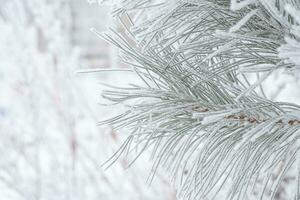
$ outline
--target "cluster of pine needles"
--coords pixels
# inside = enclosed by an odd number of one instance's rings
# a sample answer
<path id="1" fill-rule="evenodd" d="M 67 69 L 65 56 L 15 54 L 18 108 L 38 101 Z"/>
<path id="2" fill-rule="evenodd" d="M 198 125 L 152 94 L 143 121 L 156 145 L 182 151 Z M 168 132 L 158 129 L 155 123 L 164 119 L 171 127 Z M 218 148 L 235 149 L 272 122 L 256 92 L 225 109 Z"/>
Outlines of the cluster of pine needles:
<path id="1" fill-rule="evenodd" d="M 300 200 L 300 142 L 300 106 L 286 102 L 274 102 L 267 97 L 262 84 L 267 77 L 279 69 L 292 73 L 298 73 L 300 66 L 290 58 L 288 53 L 279 51 L 286 48 L 287 40 L 300 44 L 300 28 L 299 24 L 300 2 L 296 0 L 263 0 L 251 1 L 243 7 L 235 9 L 234 5 L 239 3 L 226 0 L 167 0 L 163 1 L 151 0 L 123 0 L 115 9 L 113 13 L 125 29 L 125 33 L 119 33 L 113 29 L 106 33 L 95 33 L 120 49 L 122 59 L 143 83 L 122 88 L 116 87 L 103 92 L 103 97 L 114 104 L 121 104 L 128 108 L 126 112 L 99 124 L 111 124 L 116 129 L 126 128 L 131 130 L 127 140 L 106 164 L 110 165 L 121 155 L 137 150 L 136 159 L 147 149 L 152 149 L 153 167 L 153 175 L 159 166 L 168 170 L 171 179 L 179 190 L 179 197 L 186 199 L 249 199 L 253 196 L 257 199 L 276 199 L 280 194 L 280 189 L 286 176 L 291 172 L 294 182 L 292 188 L 293 194 L 287 194 L 293 199 Z M 253 83 L 248 78 L 253 74 L 258 77 Z"/>

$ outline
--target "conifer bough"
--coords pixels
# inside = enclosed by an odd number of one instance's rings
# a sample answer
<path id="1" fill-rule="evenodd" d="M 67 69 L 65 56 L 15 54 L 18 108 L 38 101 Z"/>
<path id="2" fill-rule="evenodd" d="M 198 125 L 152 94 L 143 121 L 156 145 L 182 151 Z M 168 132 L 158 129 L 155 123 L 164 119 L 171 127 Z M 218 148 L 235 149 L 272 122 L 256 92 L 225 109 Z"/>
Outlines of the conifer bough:
<path id="1" fill-rule="evenodd" d="M 271 74 L 278 70 L 282 70 L 291 74 L 298 75 L 300 66 L 300 0 L 259 0 L 242 1 L 216 0 L 124 0 L 115 6 L 114 14 L 124 26 L 127 34 L 121 34 L 113 30 L 107 33 L 96 34 L 118 47 L 122 53 L 121 58 L 144 83 L 140 85 L 132 85 L 127 88 L 114 87 L 108 91 L 103 91 L 103 97 L 114 103 L 126 105 L 127 111 L 116 117 L 100 123 L 110 123 L 117 129 L 127 127 L 130 131 L 129 137 L 107 164 L 108 166 L 123 153 L 127 153 L 134 149 L 138 150 L 137 158 L 147 149 L 152 149 L 154 162 L 152 173 L 159 167 L 163 167 L 169 171 L 171 179 L 179 190 L 178 196 L 183 199 L 282 199 L 282 188 L 286 177 L 291 173 L 293 184 L 284 195 L 286 199 L 300 199 L 300 141 L 300 106 L 292 103 L 284 102 L 275 102 L 266 96 L 262 84 Z M 250 82 L 249 77 L 254 74 L 258 76 L 257 80 Z"/>

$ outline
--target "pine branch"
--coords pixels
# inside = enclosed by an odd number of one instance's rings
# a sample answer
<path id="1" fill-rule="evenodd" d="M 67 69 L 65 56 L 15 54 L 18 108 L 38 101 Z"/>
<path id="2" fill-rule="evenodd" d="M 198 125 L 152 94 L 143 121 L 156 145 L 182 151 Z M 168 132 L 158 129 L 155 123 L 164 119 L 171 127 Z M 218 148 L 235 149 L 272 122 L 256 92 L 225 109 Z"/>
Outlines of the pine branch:
<path id="1" fill-rule="evenodd" d="M 153 174 L 160 165 L 167 168 L 174 182 L 178 184 L 181 196 L 187 199 L 213 199 L 225 193 L 228 199 L 245 199 L 252 194 L 259 177 L 264 184 L 257 195 L 264 198 L 267 189 L 271 191 L 269 199 L 274 199 L 283 178 L 292 166 L 299 163 L 297 156 L 299 152 L 300 107 L 291 103 L 273 102 L 254 89 L 258 87 L 262 89 L 261 84 L 265 78 L 278 69 L 297 70 L 299 66 L 297 58 L 283 53 L 289 51 L 284 41 L 290 42 L 287 36 L 298 42 L 299 36 L 292 31 L 300 24 L 292 20 L 297 18 L 287 14 L 283 15 L 284 11 L 281 6 L 262 0 L 255 2 L 251 1 L 234 11 L 230 9 L 230 2 L 225 0 L 189 0 L 172 2 L 166 1 L 161 2 L 148 0 L 146 1 L 123 1 L 123 5 L 114 11 L 121 21 L 123 16 L 130 17 L 132 12 L 141 12 L 140 20 L 130 20 L 135 25 L 130 29 L 126 27 L 134 42 L 130 43 L 125 37 L 113 31 L 98 36 L 119 47 L 123 54 L 124 61 L 131 66 L 144 85 L 103 92 L 103 97 L 114 103 L 123 104 L 129 107 L 127 112 L 105 122 L 113 125 L 116 129 L 127 127 L 132 131 L 127 141 L 118 153 L 141 146 L 138 158 L 146 148 L 152 148 L 154 161 Z M 266 72 L 253 86 L 247 79 L 247 73 L 260 73 Z M 291 4 L 293 9 L 299 9 L 299 4 L 292 0 L 283 2 Z M 275 180 L 270 180 L 271 175 L 277 170 L 278 166 L 282 167 Z M 299 195 L 296 187 L 293 196 Z M 292 9 L 287 9 L 292 13 Z"/>

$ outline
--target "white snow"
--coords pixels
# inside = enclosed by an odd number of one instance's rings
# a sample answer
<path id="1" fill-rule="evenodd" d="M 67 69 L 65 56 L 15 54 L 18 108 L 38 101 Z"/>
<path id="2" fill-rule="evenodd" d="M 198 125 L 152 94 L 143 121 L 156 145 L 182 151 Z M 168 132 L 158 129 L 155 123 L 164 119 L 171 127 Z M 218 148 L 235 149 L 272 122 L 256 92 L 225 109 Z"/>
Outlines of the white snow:
<path id="1" fill-rule="evenodd" d="M 247 6 L 256 2 L 256 0 L 239 0 L 241 1 L 235 0 L 231 0 L 231 9 L 234 10 L 239 10 Z"/>
<path id="2" fill-rule="evenodd" d="M 289 60 L 289 62 L 291 62 L 296 65 L 296 66 L 299 71 L 300 67 L 300 42 L 296 41 L 296 40 L 289 37 L 287 37 L 285 38 L 286 44 L 281 45 L 278 49 L 279 53 L 279 57 L 285 59 Z"/>

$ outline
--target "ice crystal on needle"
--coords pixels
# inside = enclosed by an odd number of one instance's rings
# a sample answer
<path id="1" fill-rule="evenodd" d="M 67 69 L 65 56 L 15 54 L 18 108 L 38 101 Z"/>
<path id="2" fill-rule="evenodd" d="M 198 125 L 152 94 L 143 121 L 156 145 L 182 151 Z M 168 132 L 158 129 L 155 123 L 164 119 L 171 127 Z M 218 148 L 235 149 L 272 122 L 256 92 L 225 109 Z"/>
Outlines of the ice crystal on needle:
<path id="1" fill-rule="evenodd" d="M 293 174 L 292 185 L 289 189 L 290 193 L 286 194 L 283 188 L 286 178 L 299 164 L 297 157 L 300 147 L 298 142 L 300 125 L 299 116 L 294 116 L 300 109 L 299 105 L 289 102 L 274 101 L 264 87 L 267 81 L 280 71 L 297 73 L 299 60 L 298 55 L 299 44 L 298 13 L 300 2 L 295 0 L 271 1 L 263 0 L 251 1 L 207 0 L 180 0 L 175 2 L 148 0 L 139 1 L 133 0 L 129 1 L 123 0 L 121 6 L 117 6 L 114 13 L 129 33 L 125 36 L 115 31 L 98 35 L 118 47 L 122 53 L 123 60 L 141 80 L 143 84 L 117 90 L 106 91 L 102 94 L 111 102 L 134 106 L 134 108 L 104 123 L 113 124 L 116 128 L 128 127 L 131 131 L 129 138 L 119 152 L 125 152 L 133 146 L 132 141 L 137 141 L 138 145 L 142 145 L 137 157 L 147 148 L 152 148 L 154 161 L 153 172 L 161 165 L 169 170 L 172 180 L 179 189 L 179 196 L 184 199 L 256 199 L 276 199 L 280 198 L 299 199 L 299 171 Z M 132 99 L 137 99 L 138 103 L 131 105 Z M 139 19 L 134 20 L 138 12 Z"/>

